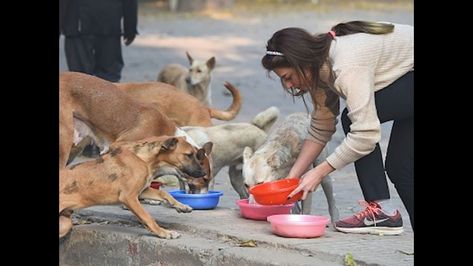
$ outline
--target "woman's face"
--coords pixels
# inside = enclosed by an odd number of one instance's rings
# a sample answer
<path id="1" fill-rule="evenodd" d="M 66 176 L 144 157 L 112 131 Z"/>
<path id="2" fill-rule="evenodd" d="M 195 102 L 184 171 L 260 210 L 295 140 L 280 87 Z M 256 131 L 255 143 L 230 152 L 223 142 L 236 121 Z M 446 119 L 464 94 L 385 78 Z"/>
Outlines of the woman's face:
<path id="1" fill-rule="evenodd" d="M 297 73 L 295 69 L 291 67 L 279 67 L 281 68 L 276 68 L 273 70 L 280 78 L 288 92 L 289 93 L 295 96 L 299 96 L 303 94 L 309 90 L 307 89 L 311 86 L 308 84 L 304 84 L 300 77 Z M 306 71 L 306 76 L 310 78 L 310 71 Z"/>

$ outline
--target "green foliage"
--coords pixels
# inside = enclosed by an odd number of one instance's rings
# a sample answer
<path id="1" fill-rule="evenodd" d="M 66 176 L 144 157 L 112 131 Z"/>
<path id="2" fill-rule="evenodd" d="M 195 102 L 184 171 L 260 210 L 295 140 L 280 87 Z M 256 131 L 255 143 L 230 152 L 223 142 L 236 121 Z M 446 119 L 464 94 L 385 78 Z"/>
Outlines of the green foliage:
<path id="1" fill-rule="evenodd" d="M 357 265 L 351 253 L 347 253 L 345 256 L 344 260 L 345 266 L 355 266 Z"/>

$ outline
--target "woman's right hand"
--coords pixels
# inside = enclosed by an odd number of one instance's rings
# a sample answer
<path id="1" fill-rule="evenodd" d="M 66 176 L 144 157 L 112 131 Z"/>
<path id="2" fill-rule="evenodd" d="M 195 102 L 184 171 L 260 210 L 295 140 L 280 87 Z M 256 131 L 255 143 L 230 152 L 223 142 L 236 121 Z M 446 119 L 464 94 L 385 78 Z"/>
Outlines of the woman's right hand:
<path id="1" fill-rule="evenodd" d="M 335 170 L 327 161 L 325 161 L 319 165 L 313 169 L 312 169 L 302 176 L 298 186 L 289 194 L 288 198 L 290 198 L 301 191 L 303 191 L 302 201 L 306 199 L 308 193 L 314 191 L 322 181 L 324 177 L 330 173 Z"/>

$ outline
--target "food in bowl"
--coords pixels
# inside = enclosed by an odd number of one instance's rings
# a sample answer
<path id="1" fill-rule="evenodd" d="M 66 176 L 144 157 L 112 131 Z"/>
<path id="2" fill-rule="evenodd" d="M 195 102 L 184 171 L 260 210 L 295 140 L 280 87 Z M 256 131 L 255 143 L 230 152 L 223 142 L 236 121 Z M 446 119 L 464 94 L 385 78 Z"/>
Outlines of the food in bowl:
<path id="1" fill-rule="evenodd" d="M 285 237 L 300 238 L 312 238 L 321 236 L 325 233 L 325 229 L 328 222 L 329 222 L 329 218 L 324 216 L 308 215 L 284 214 L 274 215 L 268 217 L 267 221 L 271 223 L 272 232 L 277 235 Z"/>
<path id="2" fill-rule="evenodd" d="M 169 192 L 176 200 L 191 207 L 196 210 L 214 209 L 218 205 L 220 196 L 224 195 L 222 191 L 215 191 L 211 190 L 207 193 L 201 194 L 188 194 L 183 190 L 174 190 Z"/>
<path id="3" fill-rule="evenodd" d="M 293 196 L 291 199 L 287 199 L 288 195 L 298 186 L 299 182 L 299 178 L 287 178 L 256 185 L 249 189 L 249 193 L 252 194 L 255 200 L 258 204 L 265 205 L 278 205 L 294 203 L 302 198 L 303 190 Z"/>
<path id="4" fill-rule="evenodd" d="M 266 221 L 268 216 L 279 214 L 290 214 L 291 210 L 294 205 L 294 203 L 282 205 L 261 205 L 256 203 L 250 204 L 248 199 L 241 199 L 236 201 L 236 203 L 240 209 L 240 215 L 244 218 L 255 220 L 259 220 Z"/>

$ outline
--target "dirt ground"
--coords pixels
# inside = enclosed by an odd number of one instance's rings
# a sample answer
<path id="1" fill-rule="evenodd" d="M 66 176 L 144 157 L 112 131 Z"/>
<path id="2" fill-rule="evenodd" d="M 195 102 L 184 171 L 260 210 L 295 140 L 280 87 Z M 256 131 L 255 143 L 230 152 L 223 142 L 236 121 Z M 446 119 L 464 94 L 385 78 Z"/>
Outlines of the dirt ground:
<path id="1" fill-rule="evenodd" d="M 354 8 L 350 5 L 339 8 L 332 6 L 318 9 L 317 5 L 288 8 L 246 8 L 239 5 L 233 9 L 216 12 L 206 12 L 194 14 L 188 13 L 174 14 L 148 4 L 139 5 L 140 13 L 138 30 L 139 34 L 132 45 L 128 47 L 123 46 L 124 67 L 121 81 L 146 81 L 155 80 L 159 71 L 165 64 L 172 63 L 188 64 L 185 52 L 188 51 L 195 59 L 207 59 L 215 55 L 217 64 L 212 76 L 212 98 L 213 106 L 224 109 L 230 105 L 232 99 L 224 94 L 223 81 L 230 81 L 239 88 L 243 97 L 243 107 L 234 122 L 246 122 L 259 112 L 271 106 L 277 106 L 281 112 L 281 116 L 286 116 L 292 112 L 306 111 L 301 100 L 292 101 L 291 97 L 284 93 L 278 79 L 268 77 L 260 62 L 260 58 L 264 55 L 266 42 L 275 31 L 287 27 L 302 27 L 314 33 L 327 32 L 331 26 L 343 21 L 358 20 L 388 21 L 413 25 L 413 11 L 412 4 L 390 6 L 382 5 L 375 9 L 365 6 Z M 350 201 L 354 207 L 357 199 L 361 199 L 361 192 L 357 183 L 353 166 L 349 166 L 333 174 L 334 178 L 347 184 L 334 189 L 339 196 L 338 201 Z M 224 205 L 233 205 L 237 194 L 230 189 L 225 168 L 217 176 L 217 186 L 226 187 L 229 197 L 223 200 Z M 344 136 L 339 123 L 337 132 L 329 144 L 331 148 L 335 148 Z M 385 123 L 383 127 L 381 146 L 385 150 L 389 135 L 390 123 Z M 63 48 L 63 40 L 61 36 L 59 66 L 60 70 L 67 70 Z M 402 206 L 395 191 L 391 191 L 394 199 Z M 340 216 L 349 214 L 351 210 L 341 210 Z M 347 191 L 355 191 L 353 195 Z M 215 120 L 216 124 L 222 123 Z M 390 1 L 380 1 L 386 3 Z M 406 212 L 401 212 L 407 216 Z"/>

